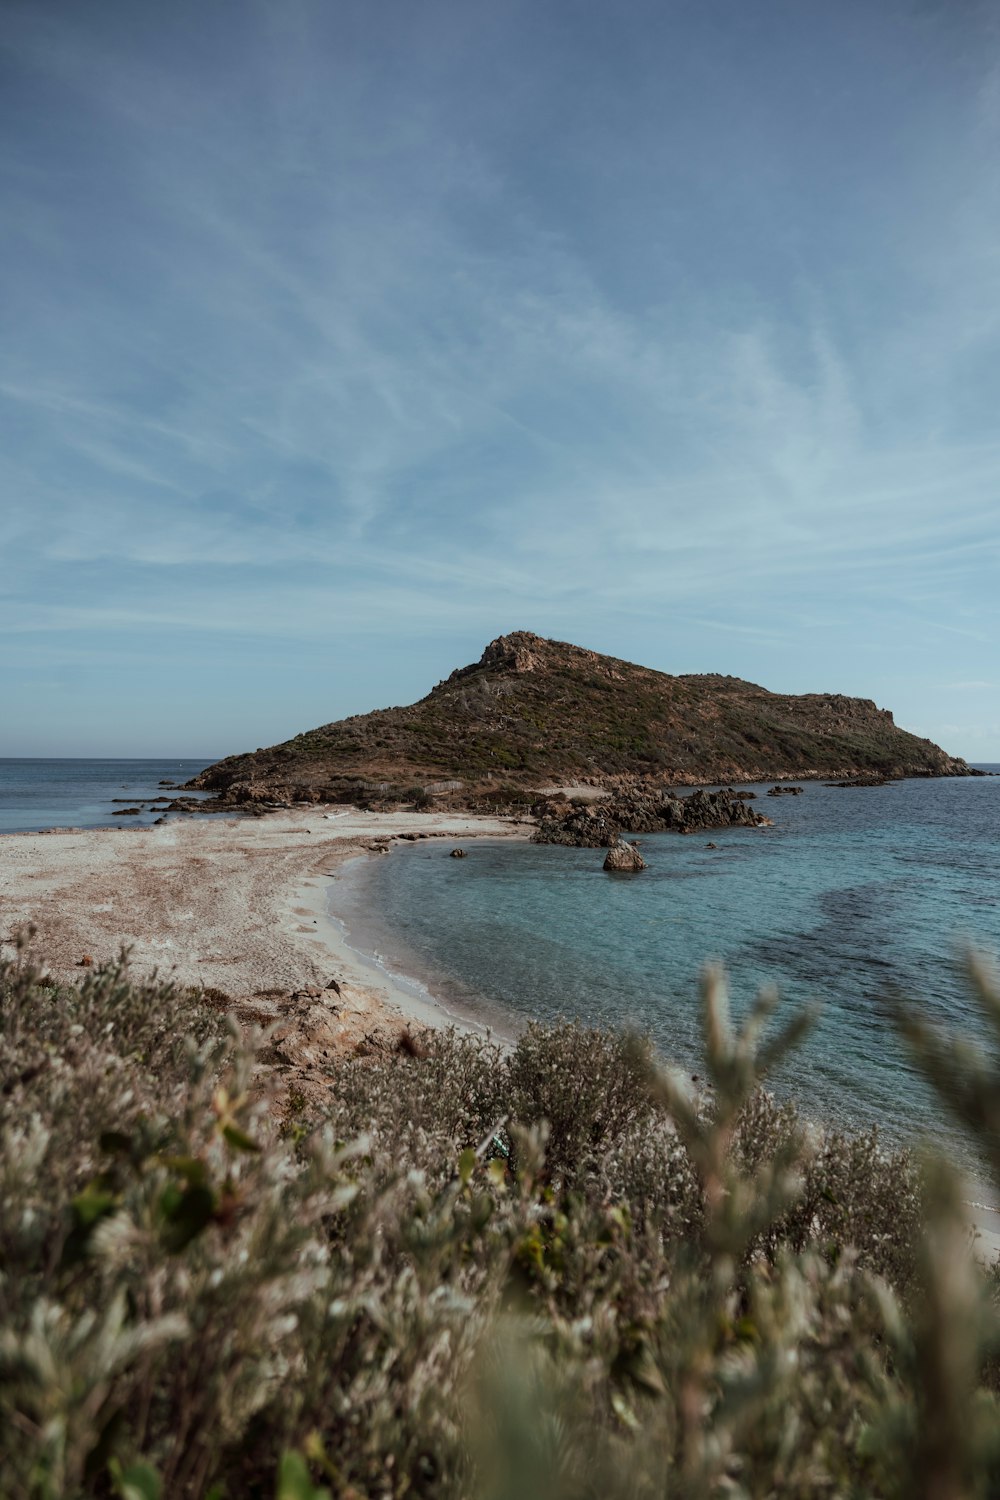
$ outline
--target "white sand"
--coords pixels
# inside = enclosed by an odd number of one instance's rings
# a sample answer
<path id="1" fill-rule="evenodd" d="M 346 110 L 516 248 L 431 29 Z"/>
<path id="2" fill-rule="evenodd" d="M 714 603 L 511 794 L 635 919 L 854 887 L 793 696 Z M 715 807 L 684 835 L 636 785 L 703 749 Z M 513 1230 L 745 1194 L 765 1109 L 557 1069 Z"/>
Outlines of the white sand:
<path id="1" fill-rule="evenodd" d="M 391 840 L 405 833 L 431 834 L 444 859 L 456 841 L 479 837 L 526 837 L 526 828 L 509 821 L 443 813 L 366 813 L 351 809 L 318 807 L 252 819 L 172 820 L 158 827 L 15 834 L 0 837 L 0 951 L 9 955 L 14 934 L 33 924 L 37 951 L 55 977 L 80 976 L 84 957 L 100 965 L 128 949 L 132 971 L 143 976 L 154 971 L 181 984 L 216 989 L 264 1017 L 281 1014 L 281 999 L 312 988 L 325 992 L 311 999 L 330 1013 L 325 1041 L 338 1048 L 355 1045 L 365 1034 L 410 1023 L 422 1026 L 456 1019 L 418 990 L 374 968 L 348 944 L 343 928 L 328 916 L 328 896 L 339 865 L 376 840 Z M 341 986 L 341 996 L 324 991 L 331 978 Z"/>

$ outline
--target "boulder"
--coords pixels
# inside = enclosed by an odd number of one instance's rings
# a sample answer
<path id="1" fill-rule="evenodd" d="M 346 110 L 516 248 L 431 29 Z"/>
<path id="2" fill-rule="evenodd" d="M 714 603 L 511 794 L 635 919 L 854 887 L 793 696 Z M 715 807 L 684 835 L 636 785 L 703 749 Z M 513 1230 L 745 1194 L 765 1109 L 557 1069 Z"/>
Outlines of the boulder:
<path id="1" fill-rule="evenodd" d="M 646 863 L 635 844 L 631 844 L 620 838 L 615 844 L 610 847 L 606 856 L 603 867 L 604 871 L 625 872 L 637 872 L 647 868 Z"/>
<path id="2" fill-rule="evenodd" d="M 467 852 L 461 848 L 455 848 L 450 851 L 450 857 L 454 859 L 461 859 L 466 857 Z"/>

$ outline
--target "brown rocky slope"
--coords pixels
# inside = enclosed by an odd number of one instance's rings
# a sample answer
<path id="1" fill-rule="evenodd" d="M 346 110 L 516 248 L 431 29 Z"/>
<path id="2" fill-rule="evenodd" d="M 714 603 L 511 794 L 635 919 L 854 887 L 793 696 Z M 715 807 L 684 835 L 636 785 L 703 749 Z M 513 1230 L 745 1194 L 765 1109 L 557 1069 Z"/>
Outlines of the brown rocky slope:
<path id="1" fill-rule="evenodd" d="M 444 801 L 483 809 L 528 806 L 543 787 L 587 781 L 621 795 L 635 784 L 665 786 L 791 778 L 946 776 L 970 774 L 967 765 L 931 742 L 895 727 L 891 713 L 870 701 L 833 694 L 781 695 L 740 679 L 716 675 L 670 675 L 526 632 L 515 632 L 492 641 L 478 662 L 455 671 L 416 704 L 371 712 L 322 726 L 268 749 L 227 758 L 204 771 L 190 786 L 218 791 L 226 804 L 263 807 L 274 802 L 334 800 L 379 804 Z"/>

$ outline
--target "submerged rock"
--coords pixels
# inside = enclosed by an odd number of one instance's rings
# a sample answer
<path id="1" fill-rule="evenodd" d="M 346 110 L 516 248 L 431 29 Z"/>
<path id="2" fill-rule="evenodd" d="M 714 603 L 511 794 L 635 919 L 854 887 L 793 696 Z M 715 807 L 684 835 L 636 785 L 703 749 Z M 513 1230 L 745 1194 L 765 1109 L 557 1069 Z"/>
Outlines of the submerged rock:
<path id="1" fill-rule="evenodd" d="M 648 867 L 635 844 L 631 844 L 620 838 L 608 851 L 603 866 L 604 871 L 627 872 L 638 872 Z"/>

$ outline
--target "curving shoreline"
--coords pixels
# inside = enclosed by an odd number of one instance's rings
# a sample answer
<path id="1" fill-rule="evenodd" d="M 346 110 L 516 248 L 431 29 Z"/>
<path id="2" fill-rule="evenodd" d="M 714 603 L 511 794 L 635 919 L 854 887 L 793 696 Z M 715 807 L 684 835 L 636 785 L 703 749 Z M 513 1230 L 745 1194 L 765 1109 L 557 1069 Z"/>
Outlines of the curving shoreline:
<path id="1" fill-rule="evenodd" d="M 322 1089 L 322 1070 L 334 1056 L 366 1046 L 392 1046 L 408 1028 L 455 1025 L 464 1030 L 486 1030 L 474 1017 L 450 1009 L 418 984 L 388 971 L 352 943 L 348 930 L 337 918 L 335 884 L 347 865 L 381 841 L 417 834 L 443 840 L 478 838 L 527 840 L 530 830 L 515 822 L 466 814 L 384 813 L 314 808 L 272 814 L 266 819 L 175 821 L 158 827 L 0 834 L 0 956 L 11 958 L 15 933 L 31 924 L 36 928 L 35 950 L 55 979 L 79 979 L 90 970 L 81 959 L 111 962 L 126 948 L 134 977 L 154 974 L 216 993 L 212 1002 L 233 1010 L 242 1021 L 273 1026 L 275 1060 L 299 1088 Z M 1000 1251 L 1000 1212 L 990 1206 L 992 1189 L 972 1179 L 966 1191 L 982 1254 Z"/>
<path id="2" fill-rule="evenodd" d="M 287 1021 L 290 1000 L 300 1000 L 301 1039 L 287 1042 L 291 1051 L 308 1053 L 309 1026 L 324 1012 L 324 1041 L 336 1050 L 348 1050 L 372 1033 L 399 1031 L 409 1025 L 471 1024 L 368 961 L 333 918 L 327 904 L 330 884 L 345 860 L 363 853 L 374 841 L 421 833 L 436 838 L 526 838 L 524 829 L 505 820 L 460 814 L 384 813 L 314 808 L 273 814 L 266 819 L 203 820 L 132 829 L 67 830 L 0 835 L 0 955 L 11 957 L 15 933 L 31 924 L 36 930 L 35 949 L 55 979 L 80 978 L 91 966 L 113 960 L 126 948 L 133 975 L 157 974 L 181 985 L 203 987 L 255 1022 Z"/>

